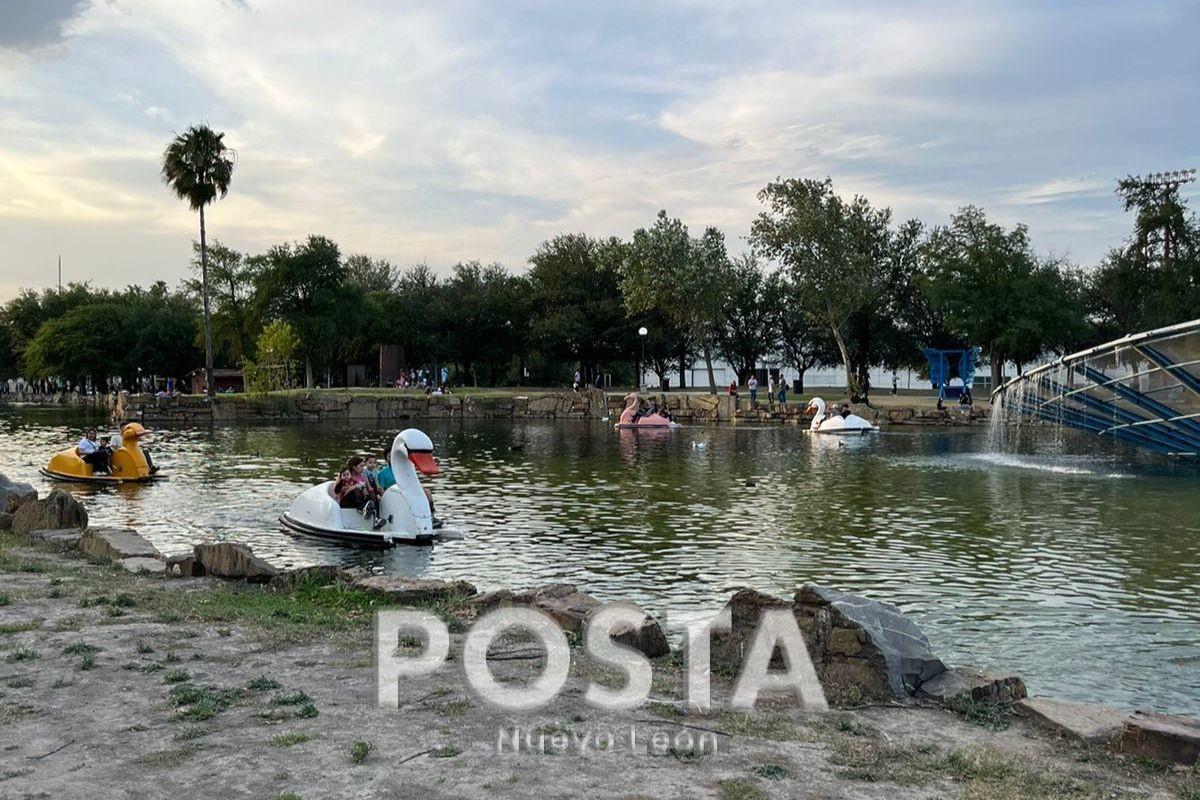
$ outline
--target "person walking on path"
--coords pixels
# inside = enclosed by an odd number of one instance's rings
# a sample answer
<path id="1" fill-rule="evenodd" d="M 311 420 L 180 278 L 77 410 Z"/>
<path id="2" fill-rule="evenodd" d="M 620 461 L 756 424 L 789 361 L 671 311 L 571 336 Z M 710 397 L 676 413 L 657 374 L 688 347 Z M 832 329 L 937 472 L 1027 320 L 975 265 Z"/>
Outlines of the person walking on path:
<path id="1" fill-rule="evenodd" d="M 756 407 L 756 402 L 758 383 L 755 376 L 752 374 L 747 383 L 748 390 L 751 406 L 752 407 Z"/>

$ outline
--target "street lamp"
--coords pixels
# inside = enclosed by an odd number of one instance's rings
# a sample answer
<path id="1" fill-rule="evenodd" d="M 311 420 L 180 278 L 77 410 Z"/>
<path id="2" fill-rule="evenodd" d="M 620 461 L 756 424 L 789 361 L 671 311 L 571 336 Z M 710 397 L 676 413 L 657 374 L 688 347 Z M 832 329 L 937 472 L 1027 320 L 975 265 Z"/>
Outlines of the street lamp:
<path id="1" fill-rule="evenodd" d="M 648 333 L 648 329 L 644 326 L 638 328 L 638 333 L 641 344 L 641 357 L 639 364 L 638 389 L 644 388 L 644 364 L 645 338 Z"/>

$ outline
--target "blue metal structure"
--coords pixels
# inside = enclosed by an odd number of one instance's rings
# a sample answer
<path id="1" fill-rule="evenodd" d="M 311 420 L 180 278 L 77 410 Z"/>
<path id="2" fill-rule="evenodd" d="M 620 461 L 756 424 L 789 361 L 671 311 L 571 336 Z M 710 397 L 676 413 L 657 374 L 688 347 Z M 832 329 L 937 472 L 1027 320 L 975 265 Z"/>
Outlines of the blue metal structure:
<path id="1" fill-rule="evenodd" d="M 954 377 L 962 378 L 963 388 L 970 388 L 973 384 L 980 353 L 980 347 L 944 350 L 926 347 L 922 349 L 929 365 L 929 375 L 932 388 L 936 390 L 939 398 L 943 400 L 949 398 L 955 399 L 960 396 L 962 388 L 948 386 Z"/>
<path id="2" fill-rule="evenodd" d="M 1156 451 L 1176 455 L 1200 456 L 1200 319 L 1185 323 L 1129 336 L 1047 363 L 1002 385 L 992 395 L 994 414 L 1026 416 L 1112 437 Z"/>

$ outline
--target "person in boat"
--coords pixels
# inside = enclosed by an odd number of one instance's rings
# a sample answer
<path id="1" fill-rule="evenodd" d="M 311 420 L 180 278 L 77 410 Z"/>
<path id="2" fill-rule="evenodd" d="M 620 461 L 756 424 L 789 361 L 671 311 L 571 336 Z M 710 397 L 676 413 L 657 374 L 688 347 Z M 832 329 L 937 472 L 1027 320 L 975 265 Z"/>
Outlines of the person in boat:
<path id="1" fill-rule="evenodd" d="M 89 428 L 76 447 L 76 454 L 86 463 L 90 464 L 95 472 L 111 473 L 111 464 L 112 452 L 106 441 L 98 441 L 95 428 Z"/>
<path id="2" fill-rule="evenodd" d="M 334 487 L 334 496 L 341 508 L 360 510 L 364 517 L 371 519 L 374 528 L 378 529 L 385 523 L 378 515 L 378 498 L 366 478 L 364 472 L 364 459 L 359 456 L 353 456 L 347 460 Z"/>
<path id="3" fill-rule="evenodd" d="M 843 419 L 847 419 L 852 414 L 851 409 L 849 403 L 843 403 L 840 408 L 839 413 Z"/>
<path id="4" fill-rule="evenodd" d="M 379 485 L 378 477 L 381 470 L 378 460 L 374 454 L 370 454 L 365 457 L 364 474 L 372 490 L 377 497 L 382 496 L 382 490 Z"/>
<path id="5" fill-rule="evenodd" d="M 380 495 L 393 485 L 395 485 L 396 481 L 390 462 L 390 452 L 385 448 L 382 452 L 383 461 L 383 465 L 378 471 L 376 475 L 376 486 Z"/>

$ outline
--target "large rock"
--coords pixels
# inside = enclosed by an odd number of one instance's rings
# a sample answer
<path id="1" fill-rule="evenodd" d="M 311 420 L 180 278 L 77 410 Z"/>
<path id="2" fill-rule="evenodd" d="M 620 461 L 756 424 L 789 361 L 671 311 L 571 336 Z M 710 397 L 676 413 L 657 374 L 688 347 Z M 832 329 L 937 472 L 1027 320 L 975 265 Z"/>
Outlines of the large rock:
<path id="1" fill-rule="evenodd" d="M 228 579 L 244 579 L 251 582 L 262 583 L 268 581 L 280 572 L 280 570 L 254 554 L 249 546 L 240 543 L 223 542 L 199 544 L 194 546 L 194 559 L 203 569 L 205 573 Z"/>
<path id="2" fill-rule="evenodd" d="M 312 583 L 319 585 L 324 585 L 349 580 L 349 573 L 339 565 L 318 565 L 289 569 L 279 573 L 270 579 L 270 588 L 280 591 L 289 591 L 295 589 L 299 584 Z"/>
<path id="3" fill-rule="evenodd" d="M 0 473 L 0 513 L 14 513 L 19 507 L 27 502 L 37 500 L 38 492 L 31 484 L 11 481 L 8 477 Z"/>
<path id="4" fill-rule="evenodd" d="M 117 563 L 127 571 L 134 574 L 145 574 L 161 576 L 165 574 L 166 570 L 166 565 L 164 561 L 158 558 L 146 557 L 132 557 L 118 560 Z"/>
<path id="5" fill-rule="evenodd" d="M 87 510 L 68 492 L 57 488 L 52 490 L 46 498 L 23 503 L 13 515 L 12 526 L 13 533 L 26 534 L 36 530 L 76 528 L 86 528 L 88 521 Z"/>
<path id="6" fill-rule="evenodd" d="M 1164 763 L 1195 764 L 1200 760 L 1200 721 L 1194 718 L 1139 710 L 1134 712 L 1125 722 L 1120 741 L 1120 748 L 1122 752 L 1151 758 Z"/>
<path id="7" fill-rule="evenodd" d="M 551 584 L 517 592 L 504 590 L 481 596 L 473 602 L 482 611 L 505 606 L 526 606 L 534 608 L 554 619 L 563 630 L 575 634 L 582 634 L 595 611 L 603 605 L 598 599 L 580 591 L 572 584 Z M 662 627 L 652 615 L 645 614 L 641 622 L 630 628 L 614 630 L 611 635 L 613 640 L 644 653 L 647 657 L 656 658 L 669 653 L 669 645 Z"/>
<path id="8" fill-rule="evenodd" d="M 767 608 L 790 608 L 805 639 L 809 653 L 828 700 L 835 704 L 853 704 L 865 701 L 911 697 L 922 684 L 945 670 L 945 665 L 932 653 L 928 641 L 919 628 L 893 605 L 813 585 L 805 585 L 796 593 L 792 602 L 750 589 L 738 590 L 727 604 L 731 617 L 731 630 L 726 633 L 718 632 L 713 635 L 712 661 L 715 666 L 729 672 L 740 672 L 742 659 L 751 642 L 762 611 Z M 781 656 L 777 651 L 771 662 L 772 667 L 783 667 Z"/>
<path id="9" fill-rule="evenodd" d="M 1026 687 L 1019 676 L 987 670 L 971 666 L 961 666 L 947 669 L 920 685 L 920 694 L 948 705 L 964 697 L 977 702 L 1012 703 L 1027 696 Z"/>
<path id="10" fill-rule="evenodd" d="M 1021 699 L 1015 705 L 1017 711 L 1037 724 L 1082 742 L 1095 745 L 1106 744 L 1120 736 L 1130 713 L 1106 706 L 1066 702 L 1040 697 Z"/>
<path id="11" fill-rule="evenodd" d="M 145 558 L 158 559 L 162 556 L 151 543 L 135 531 L 131 529 L 99 528 L 88 528 L 82 535 L 79 541 L 79 549 L 85 553 L 94 557 L 110 561 L 119 561 L 131 558 Z"/>
<path id="12" fill-rule="evenodd" d="M 205 575 L 205 569 L 196 558 L 194 552 L 170 556 L 166 560 L 166 574 L 177 575 L 181 577 L 199 577 Z"/>
<path id="13" fill-rule="evenodd" d="M 409 578 L 393 575 L 364 575 L 353 577 L 350 581 L 350 587 L 379 595 L 396 604 L 425 604 L 449 599 L 473 596 L 477 593 L 476 587 L 468 582 L 460 580 L 451 581 Z"/>

